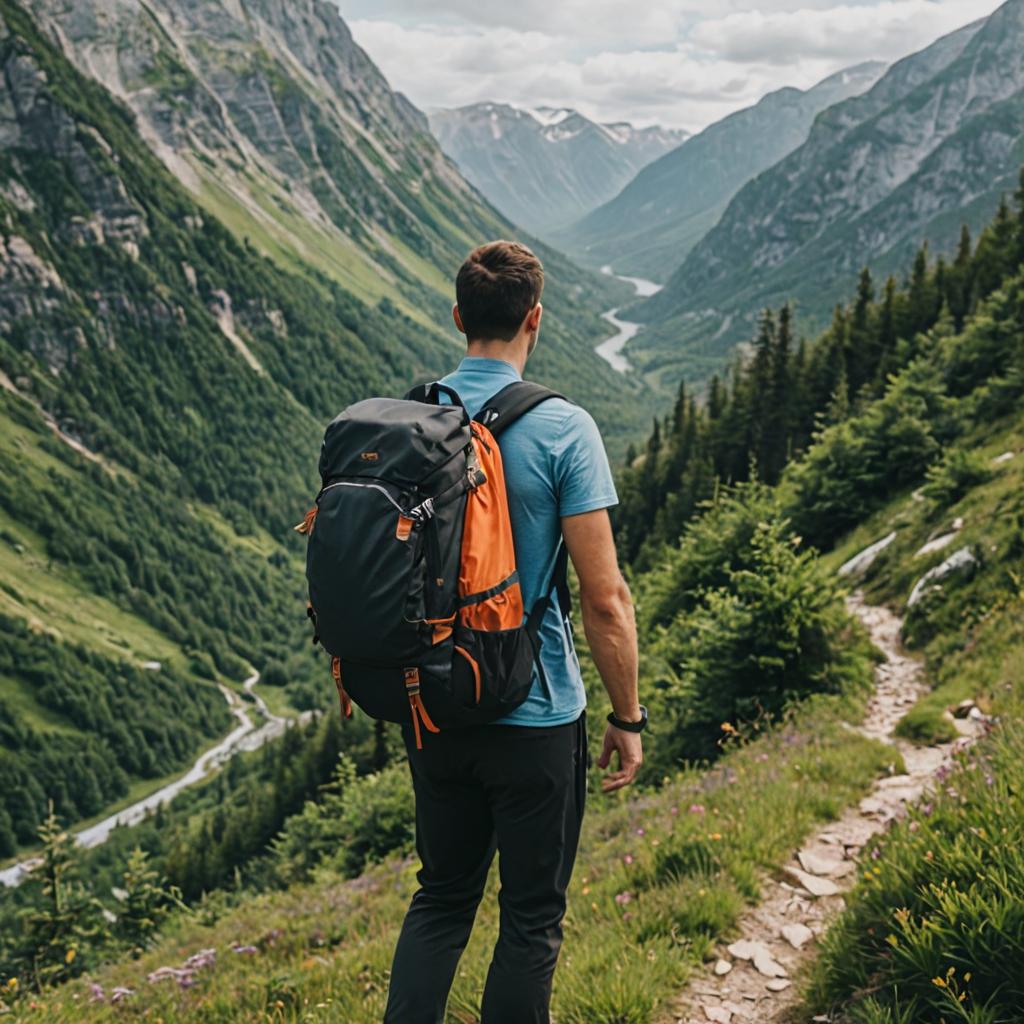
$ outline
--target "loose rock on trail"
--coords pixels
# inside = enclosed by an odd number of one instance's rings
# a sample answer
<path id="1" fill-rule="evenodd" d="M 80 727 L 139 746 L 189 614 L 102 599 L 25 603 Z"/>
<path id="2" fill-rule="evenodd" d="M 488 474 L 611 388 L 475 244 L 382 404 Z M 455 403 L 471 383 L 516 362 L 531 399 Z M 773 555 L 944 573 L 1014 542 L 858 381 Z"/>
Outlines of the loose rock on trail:
<path id="1" fill-rule="evenodd" d="M 895 727 L 909 708 L 927 691 L 921 664 L 904 652 L 900 640 L 902 620 L 887 608 L 867 605 L 859 593 L 848 599 L 849 610 L 861 620 L 886 659 L 875 668 L 876 688 L 858 732 L 892 746 L 902 757 L 906 771 L 881 779 L 860 803 L 807 839 L 776 877 L 765 880 L 763 902 L 749 910 L 739 922 L 737 940 L 718 950 L 718 956 L 697 973 L 661 1020 L 681 1024 L 783 1024 L 799 1001 L 798 987 L 792 981 L 815 955 L 815 941 L 843 906 L 843 893 L 854 885 L 857 856 L 868 841 L 927 791 L 938 769 L 952 758 L 955 748 L 977 735 L 981 723 L 975 716 L 957 720 L 961 740 L 928 747 L 915 746 L 894 736 Z"/>

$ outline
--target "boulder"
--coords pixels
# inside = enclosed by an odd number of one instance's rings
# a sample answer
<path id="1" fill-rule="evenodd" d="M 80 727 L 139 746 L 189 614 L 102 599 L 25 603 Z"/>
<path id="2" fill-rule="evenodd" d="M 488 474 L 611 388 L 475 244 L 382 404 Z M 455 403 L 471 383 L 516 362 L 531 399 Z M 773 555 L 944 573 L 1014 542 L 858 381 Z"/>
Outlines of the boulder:
<path id="1" fill-rule="evenodd" d="M 897 535 L 896 531 L 892 531 L 890 534 L 866 548 L 843 564 L 838 571 L 840 576 L 859 576 L 866 572 L 876 559 L 878 555 L 894 541 Z"/>
<path id="2" fill-rule="evenodd" d="M 935 586 L 954 574 L 971 574 L 978 566 L 978 560 L 969 546 L 965 546 L 947 558 L 944 562 L 925 573 L 916 583 L 907 602 L 907 609 L 912 608 Z"/>

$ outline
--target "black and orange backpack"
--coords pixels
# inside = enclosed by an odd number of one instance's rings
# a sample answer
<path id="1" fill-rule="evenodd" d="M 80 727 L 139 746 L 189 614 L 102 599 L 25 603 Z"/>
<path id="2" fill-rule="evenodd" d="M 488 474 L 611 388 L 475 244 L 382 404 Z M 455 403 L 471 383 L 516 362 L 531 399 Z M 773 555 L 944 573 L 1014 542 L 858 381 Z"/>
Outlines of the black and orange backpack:
<path id="1" fill-rule="evenodd" d="M 560 395 L 532 382 L 515 382 L 500 390 L 472 420 L 454 389 L 435 383 L 415 388 L 402 400 L 374 398 L 351 405 L 327 426 L 319 463 L 322 486 L 315 503 L 297 530 L 307 535 L 308 610 L 318 642 L 328 651 L 344 717 L 350 716 L 353 701 L 372 718 L 412 723 L 418 748 L 422 746 L 422 733 L 493 721 L 509 713 L 528 697 L 535 664 L 543 687 L 547 685 L 539 659 L 539 628 L 553 591 L 557 593 L 565 615 L 569 613 L 565 545 L 560 547 L 551 588 L 527 613 L 520 588 L 499 441 L 502 431 L 539 403 Z"/>

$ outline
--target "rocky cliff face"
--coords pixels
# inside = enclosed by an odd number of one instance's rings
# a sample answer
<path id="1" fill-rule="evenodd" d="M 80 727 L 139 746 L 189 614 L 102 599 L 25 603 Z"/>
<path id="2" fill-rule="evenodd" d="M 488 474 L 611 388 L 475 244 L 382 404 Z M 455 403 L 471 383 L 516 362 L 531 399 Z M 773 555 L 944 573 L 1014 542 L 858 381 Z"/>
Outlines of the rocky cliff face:
<path id="1" fill-rule="evenodd" d="M 469 238 L 495 231 L 499 223 L 472 192 L 432 139 L 424 116 L 391 87 L 355 42 L 333 3 L 303 0 L 285 5 L 276 0 L 152 0 L 39 0 L 33 8 L 51 36 L 80 69 L 98 80 L 133 108 L 144 136 L 168 167 L 212 210 L 233 223 L 251 219 L 251 235 L 269 250 L 283 248 L 292 259 L 305 260 L 315 253 L 326 270 L 359 294 L 378 299 L 392 285 L 415 294 L 423 260 L 447 268 L 463 251 Z"/>
<path id="2" fill-rule="evenodd" d="M 120 98 L 132 111 L 142 138 L 209 214 L 229 228 L 238 241 L 313 279 L 331 278 L 349 294 L 389 314 L 375 321 L 387 325 L 396 309 L 423 334 L 417 352 L 447 342 L 450 359 L 458 353 L 450 317 L 452 276 L 469 248 L 487 239 L 518 233 L 463 177 L 431 134 L 425 116 L 391 87 L 367 55 L 355 43 L 334 2 L 319 0 L 37 0 L 32 12 L 50 38 L 79 70 Z M 537 245 L 549 273 L 546 341 L 534 371 L 552 381 L 573 375 L 584 384 L 578 395 L 619 432 L 615 374 L 593 354 L 593 338 L 604 329 L 597 313 L 614 302 L 605 298 L 606 280 L 579 270 L 558 254 Z M 389 369 L 410 376 L 425 371 L 427 363 L 395 357 L 386 346 L 380 354 Z M 244 326 L 245 310 L 236 300 L 232 320 Z M 235 331 L 259 365 L 267 362 Z"/>
<path id="3" fill-rule="evenodd" d="M 499 103 L 479 103 L 461 108 L 431 112 L 430 125 L 444 149 L 471 182 L 509 218 L 547 238 L 554 229 L 580 217 L 616 194 L 643 166 L 686 141 L 689 133 L 659 127 L 637 128 L 627 123 L 599 124 L 570 109 L 542 108 L 530 111 Z"/>
<path id="4" fill-rule="evenodd" d="M 870 92 L 822 114 L 804 145 L 746 187 L 735 198 L 717 226 L 691 254 L 660 295 L 643 306 L 639 314 L 660 322 L 685 314 L 704 319 L 704 336 L 712 336 L 731 316 L 730 334 L 737 339 L 750 331 L 753 313 L 765 304 L 797 299 L 806 318 L 820 324 L 838 295 L 847 293 L 859 268 L 868 263 L 881 273 L 907 262 L 909 254 L 926 239 L 937 251 L 952 249 L 963 221 L 976 227 L 991 217 L 1001 191 L 1011 189 L 1024 154 L 1024 0 L 1011 0 L 983 23 L 973 24 L 896 65 Z"/>
<path id="5" fill-rule="evenodd" d="M 806 91 L 788 88 L 767 95 L 757 105 L 736 113 L 702 131 L 681 148 L 666 154 L 639 173 L 616 197 L 552 239 L 595 267 L 610 263 L 619 272 L 637 274 L 663 283 L 716 221 L 740 186 L 803 143 L 816 116 L 829 106 L 867 90 L 884 70 L 884 64 L 868 63 L 838 73 Z"/>

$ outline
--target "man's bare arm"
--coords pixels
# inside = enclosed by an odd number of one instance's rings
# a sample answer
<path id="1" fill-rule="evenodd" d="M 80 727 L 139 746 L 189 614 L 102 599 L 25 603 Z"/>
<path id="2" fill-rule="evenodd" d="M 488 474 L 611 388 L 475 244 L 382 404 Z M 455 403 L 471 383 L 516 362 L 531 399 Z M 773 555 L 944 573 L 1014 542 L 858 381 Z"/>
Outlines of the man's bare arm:
<path id="1" fill-rule="evenodd" d="M 619 569 L 609 517 L 606 509 L 561 519 L 563 535 L 580 583 L 580 600 L 583 625 L 594 661 L 610 699 L 616 717 L 625 721 L 638 722 L 641 717 L 638 692 L 638 645 L 634 612 L 629 588 Z M 602 768 L 608 767 L 612 753 L 618 751 L 619 769 L 606 776 L 602 783 L 605 793 L 621 788 L 633 781 L 643 759 L 641 736 L 608 725 L 598 765 Z"/>

